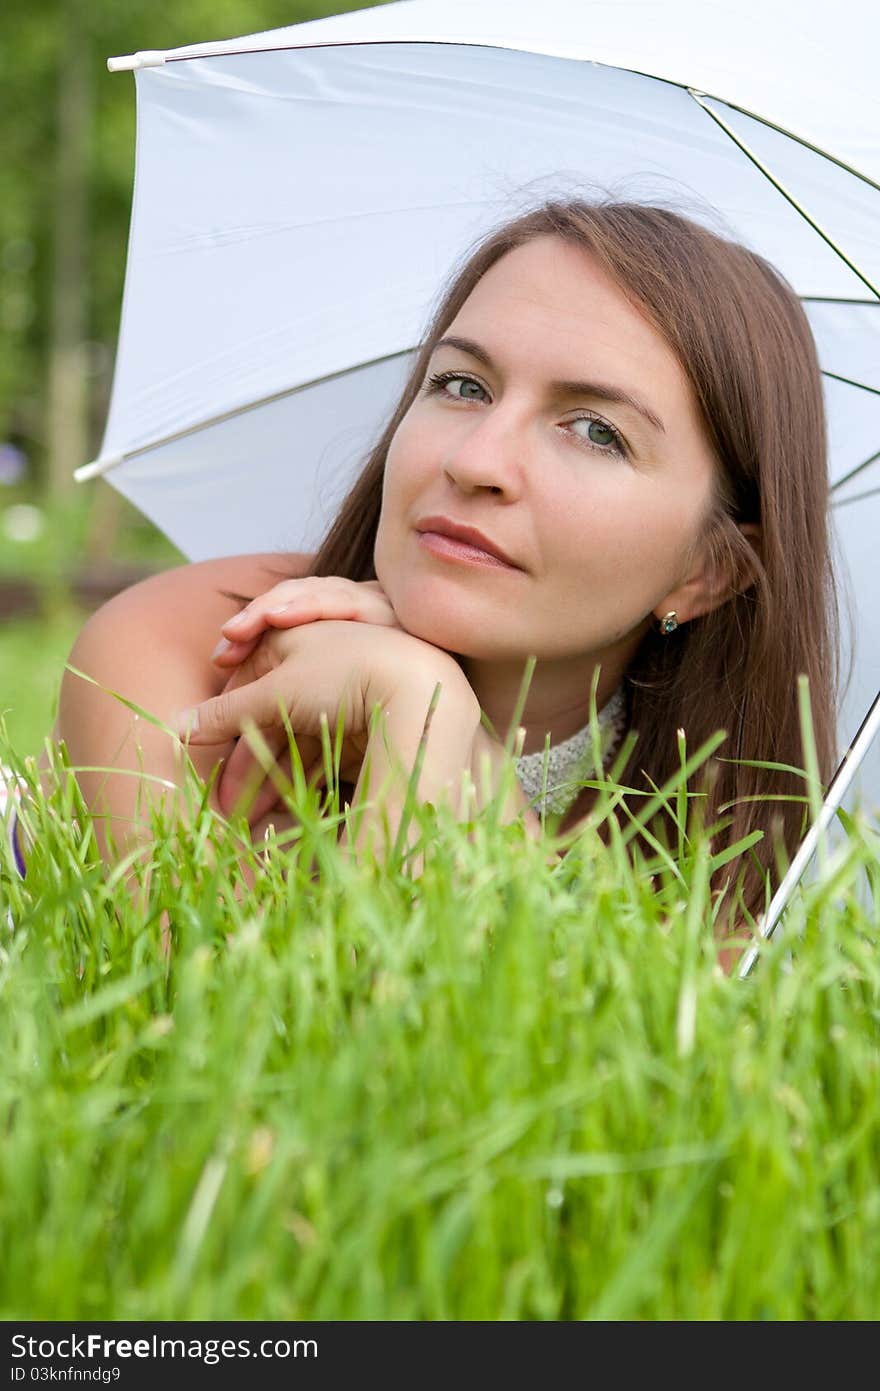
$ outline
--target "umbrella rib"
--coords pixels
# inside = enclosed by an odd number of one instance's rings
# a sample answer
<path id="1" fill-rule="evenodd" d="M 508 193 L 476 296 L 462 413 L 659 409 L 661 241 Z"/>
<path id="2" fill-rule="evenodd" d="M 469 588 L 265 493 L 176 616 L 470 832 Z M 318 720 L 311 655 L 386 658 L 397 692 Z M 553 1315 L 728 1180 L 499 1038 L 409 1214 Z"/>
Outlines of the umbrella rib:
<path id="1" fill-rule="evenodd" d="M 880 459 L 880 449 L 868 458 L 844 475 L 835 481 L 830 490 L 832 493 L 855 477 L 870 465 Z M 842 503 L 852 499 L 843 499 L 833 505 L 842 505 Z"/>
<path id="2" fill-rule="evenodd" d="M 289 387 L 205 419 L 142 445 L 103 457 L 77 468 L 73 475 L 75 482 L 85 482 L 95 477 L 102 476 L 121 464 L 130 459 L 188 437 L 212 426 L 223 423 L 247 412 L 275 402 L 320 384 L 348 375 L 353 371 L 391 361 L 413 352 L 415 348 L 405 348 L 317 378 L 293 387 Z"/>
<path id="3" fill-rule="evenodd" d="M 880 692 L 878 692 L 858 731 L 840 763 L 829 785 L 817 818 L 805 836 L 795 857 L 772 899 L 764 916 L 759 922 L 757 930 L 760 940 L 767 940 L 773 935 L 780 918 L 817 848 L 820 838 L 830 826 L 860 766 L 880 728 Z M 745 954 L 737 973 L 739 979 L 744 979 L 749 973 L 758 955 L 758 946 L 755 942 Z"/>
<path id="4" fill-rule="evenodd" d="M 821 369 L 821 374 L 829 378 L 853 387 L 876 395 L 880 395 L 880 389 L 833 372 L 826 369 Z"/>
<path id="5" fill-rule="evenodd" d="M 835 481 L 830 490 L 832 493 L 856 476 L 880 457 L 880 451 L 878 451 Z M 821 375 L 875 395 L 880 395 L 879 389 L 825 370 L 822 370 Z M 832 504 L 836 507 L 849 499 L 844 499 Z"/>
<path id="6" fill-rule="evenodd" d="M 880 301 L 871 299 L 850 298 L 831 296 L 803 295 L 799 297 L 803 303 L 820 303 L 846 305 L 880 308 Z"/>
<path id="7" fill-rule="evenodd" d="M 880 495 L 880 486 L 861 493 L 837 500 L 833 504 L 835 509 L 839 508 L 854 502 L 861 502 L 871 497 Z M 878 453 L 875 458 L 880 457 Z"/>
<path id="8" fill-rule="evenodd" d="M 824 159 L 830 162 L 880 193 L 880 184 L 870 177 L 838 157 L 821 148 L 805 138 L 767 118 L 722 97 L 714 96 L 713 100 L 722 101 L 730 108 L 792 140 Z M 695 91 L 688 88 L 689 93 L 699 99 Z M 712 94 L 702 93 L 704 97 Z"/>
<path id="9" fill-rule="evenodd" d="M 843 251 L 806 210 L 793 195 L 775 176 L 763 162 L 721 117 L 707 105 L 702 95 L 692 88 L 688 88 L 688 93 L 697 103 L 728 136 L 776 189 L 870 291 L 880 302 L 880 291 Z"/>

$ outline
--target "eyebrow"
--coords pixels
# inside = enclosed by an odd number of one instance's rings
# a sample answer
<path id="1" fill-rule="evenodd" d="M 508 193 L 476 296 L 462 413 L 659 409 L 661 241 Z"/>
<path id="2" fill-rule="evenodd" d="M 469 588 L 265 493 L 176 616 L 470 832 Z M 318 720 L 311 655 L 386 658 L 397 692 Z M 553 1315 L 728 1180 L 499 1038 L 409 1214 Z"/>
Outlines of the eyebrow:
<path id="1" fill-rule="evenodd" d="M 587 396 L 627 406 L 641 415 L 660 432 L 665 434 L 665 428 L 660 418 L 644 403 L 623 389 L 608 383 L 566 380 L 558 380 L 550 383 L 550 388 L 556 395 Z M 457 349 L 475 358 L 487 367 L 492 368 L 494 364 L 488 352 L 473 340 L 456 336 L 447 336 L 437 342 L 434 352 L 445 346 Z"/>

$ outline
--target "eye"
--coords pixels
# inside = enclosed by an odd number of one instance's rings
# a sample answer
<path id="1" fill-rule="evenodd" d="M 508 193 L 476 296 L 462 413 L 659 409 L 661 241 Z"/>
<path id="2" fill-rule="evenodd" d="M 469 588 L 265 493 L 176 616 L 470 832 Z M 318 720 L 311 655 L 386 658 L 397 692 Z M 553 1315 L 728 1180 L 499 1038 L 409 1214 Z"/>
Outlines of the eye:
<path id="1" fill-rule="evenodd" d="M 587 427 L 585 433 L 575 432 L 577 438 L 589 446 L 605 452 L 615 453 L 625 456 L 626 451 L 622 438 L 617 430 L 607 422 L 596 416 L 581 416 L 570 422 L 568 426 L 583 425 Z"/>
<path id="2" fill-rule="evenodd" d="M 431 376 L 425 390 L 426 396 L 440 393 L 451 396 L 452 399 L 465 400 L 482 400 L 481 396 L 475 394 L 468 388 L 474 388 L 485 396 L 489 395 L 484 387 L 476 379 L 464 374 L 449 371 Z M 446 385 L 459 384 L 462 388 L 461 393 L 445 392 Z"/>

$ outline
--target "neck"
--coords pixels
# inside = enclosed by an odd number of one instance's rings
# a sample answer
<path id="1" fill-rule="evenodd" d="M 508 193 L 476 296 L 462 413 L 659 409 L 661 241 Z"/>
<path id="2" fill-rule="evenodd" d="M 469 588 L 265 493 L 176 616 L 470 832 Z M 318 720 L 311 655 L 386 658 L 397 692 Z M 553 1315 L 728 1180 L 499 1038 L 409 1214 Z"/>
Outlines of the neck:
<path id="1" fill-rule="evenodd" d="M 549 732 L 551 746 L 557 745 L 582 729 L 589 719 L 590 694 L 596 663 L 578 664 L 539 661 L 535 667 L 525 705 L 519 723 L 527 731 L 521 753 L 526 754 L 543 750 Z M 484 662 L 462 657 L 460 664 L 498 738 L 504 742 L 510 729 L 524 675 L 524 659 L 513 662 Z M 622 664 L 600 669 L 596 698 L 597 711 L 601 711 L 619 686 L 623 673 Z"/>

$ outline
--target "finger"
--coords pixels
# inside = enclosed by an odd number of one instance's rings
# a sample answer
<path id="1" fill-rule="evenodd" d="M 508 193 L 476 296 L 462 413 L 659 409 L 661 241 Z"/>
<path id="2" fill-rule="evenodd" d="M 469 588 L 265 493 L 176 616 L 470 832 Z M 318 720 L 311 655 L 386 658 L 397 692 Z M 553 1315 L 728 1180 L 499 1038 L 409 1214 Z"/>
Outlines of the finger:
<path id="1" fill-rule="evenodd" d="M 313 593 L 300 595 L 290 599 L 271 602 L 270 596 L 264 596 L 246 611 L 221 626 L 221 631 L 228 640 L 247 641 L 258 636 L 268 628 L 287 628 L 324 619 L 370 621 L 367 607 L 349 596 Z"/>
<path id="2" fill-rule="evenodd" d="M 218 800 L 221 811 L 228 817 L 244 813 L 251 824 L 280 802 L 281 795 L 271 776 L 247 741 L 247 736 L 243 735 L 238 741 L 223 770 L 218 789 Z M 287 735 L 283 728 L 264 731 L 263 740 L 273 765 L 277 764 L 280 753 L 287 751 Z"/>
<path id="3" fill-rule="evenodd" d="M 285 627 L 327 619 L 369 622 L 374 624 L 400 627 L 391 605 L 377 581 L 358 582 L 332 577 L 307 577 L 283 582 L 251 602 L 244 610 L 221 625 L 221 632 L 230 640 L 250 639 L 269 627 Z"/>
<path id="4" fill-rule="evenodd" d="M 341 598 L 322 599 L 317 596 L 307 598 L 303 596 L 267 610 L 256 621 L 267 627 L 288 628 L 297 624 L 324 620 L 357 621 L 379 626 L 402 627 L 388 602 L 373 599 L 357 599 L 344 603 Z"/>
<path id="5" fill-rule="evenodd" d="M 254 650 L 259 640 L 259 636 L 247 641 L 236 640 L 232 641 L 225 638 L 221 638 L 211 655 L 211 661 L 217 665 L 224 667 L 229 667 L 237 665 L 246 660 Z"/>
<path id="6" fill-rule="evenodd" d="M 297 786 L 294 772 L 295 752 L 291 748 L 287 731 L 283 729 L 265 732 L 264 741 L 270 755 L 274 756 L 274 773 L 265 770 L 263 763 L 249 745 L 246 734 L 241 737 L 225 766 L 218 792 L 219 805 L 224 814 L 233 815 L 243 811 L 251 825 L 283 802 L 283 791 Z M 322 764 L 320 740 L 304 735 L 294 737 L 306 784 Z"/>
<path id="7" fill-rule="evenodd" d="M 283 726 L 282 709 L 286 708 L 275 677 L 277 673 L 273 672 L 233 689 L 229 684 L 219 695 L 177 714 L 175 724 L 179 738 L 201 746 L 223 743 L 240 735 L 246 722 L 251 721 L 265 737 L 265 731 Z"/>

